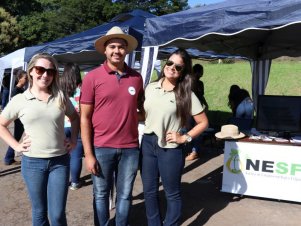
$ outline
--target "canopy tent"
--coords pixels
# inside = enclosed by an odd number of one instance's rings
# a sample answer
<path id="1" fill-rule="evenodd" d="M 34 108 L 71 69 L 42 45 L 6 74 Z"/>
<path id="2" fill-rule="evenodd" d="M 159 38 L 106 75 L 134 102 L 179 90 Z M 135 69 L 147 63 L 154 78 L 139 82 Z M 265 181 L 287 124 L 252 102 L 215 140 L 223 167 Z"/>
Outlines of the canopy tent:
<path id="1" fill-rule="evenodd" d="M 74 62 L 80 65 L 91 65 L 93 66 L 98 65 L 104 60 L 104 56 L 100 54 L 95 50 L 94 45 L 95 40 L 101 36 L 105 35 L 109 29 L 115 26 L 119 26 L 124 32 L 133 36 L 138 40 L 138 46 L 137 51 L 141 51 L 142 42 L 145 23 L 146 18 L 154 18 L 156 15 L 140 10 L 133 10 L 132 12 L 126 13 L 121 14 L 115 17 L 109 22 L 85 31 L 60 39 L 54 41 L 47 44 L 43 51 L 48 53 L 52 55 L 60 62 Z"/>
<path id="2" fill-rule="evenodd" d="M 282 56 L 301 56 L 301 2 L 297 0 L 246 0 L 242 1 L 238 0 L 229 0 L 220 3 L 194 8 L 187 10 L 146 20 L 146 29 L 143 42 L 142 74 L 146 85 L 149 80 L 153 65 L 158 53 L 158 49 L 170 46 L 175 46 L 185 48 L 193 48 L 202 51 L 212 50 L 216 53 L 223 54 L 239 55 L 251 59 L 252 77 L 252 94 L 256 106 L 258 94 L 263 94 L 267 83 L 272 59 Z"/>
<path id="3" fill-rule="evenodd" d="M 11 85 L 14 80 L 13 72 L 15 68 L 20 68 L 18 67 L 26 68 L 26 64 L 29 62 L 33 55 L 39 52 L 46 52 L 52 55 L 57 59 L 59 63 L 73 62 L 79 64 L 83 69 L 87 67 L 95 67 L 104 61 L 104 56 L 97 52 L 94 47 L 94 43 L 97 38 L 106 34 L 108 30 L 114 26 L 119 26 L 125 33 L 133 35 L 138 41 L 138 46 L 137 50 L 141 51 L 144 28 L 146 18 L 156 17 L 154 15 L 141 10 L 134 10 L 130 12 L 121 14 L 115 17 L 109 22 L 85 31 L 36 46 L 23 48 L 15 51 L 1 58 L 0 59 L 0 82 L 1 84 L 5 69 L 11 68 Z M 132 67 L 134 64 L 135 52 L 127 56 L 127 61 Z"/>
<path id="4" fill-rule="evenodd" d="M 158 17 L 147 12 L 140 10 L 133 10 L 132 12 L 128 13 L 121 14 L 112 19 L 110 22 L 80 33 L 57 40 L 47 44 L 43 51 L 53 55 L 58 61 L 62 63 L 67 62 L 74 62 L 80 65 L 90 65 L 94 66 L 99 64 L 104 61 L 104 56 L 100 54 L 95 50 L 94 45 L 94 41 L 99 37 L 105 35 L 108 30 L 113 26 L 117 26 L 121 27 L 124 32 L 128 34 L 132 35 L 137 38 L 138 42 L 138 46 L 135 52 L 140 54 L 142 45 L 144 30 L 145 32 L 145 22 L 147 18 L 153 18 Z M 218 55 L 212 52 L 206 52 L 195 50 L 191 50 L 192 54 L 198 57 L 207 58 L 225 58 L 230 56 L 228 55 Z M 161 58 L 171 51 L 171 48 L 165 48 L 160 50 L 160 54 Z M 132 58 L 127 60 L 133 68 L 135 59 L 135 54 L 128 56 Z"/>
<path id="5" fill-rule="evenodd" d="M 94 41 L 101 36 L 105 35 L 108 30 L 114 26 L 120 26 L 125 33 L 130 34 L 137 38 L 138 44 L 137 52 L 140 54 L 145 26 L 145 20 L 148 18 L 153 18 L 157 16 L 141 10 L 133 10 L 132 12 L 121 14 L 115 17 L 109 22 L 85 31 L 36 46 L 23 48 L 5 56 L 0 59 L 0 82 L 2 81 L 2 77 L 5 69 L 11 68 L 11 75 L 14 69 L 21 67 L 26 68 L 26 63 L 30 61 L 31 57 L 38 52 L 46 52 L 52 55 L 62 64 L 68 62 L 73 62 L 79 64 L 82 69 L 98 66 L 97 65 L 104 61 L 104 56 L 97 52 L 94 47 Z M 211 52 L 203 52 L 195 50 L 191 50 L 191 54 L 205 58 L 224 58 L 229 56 L 217 55 Z M 130 66 L 134 67 L 136 51 L 128 56 L 126 59 Z M 165 57 L 171 50 L 171 48 L 165 48 L 160 51 L 160 56 Z M 11 84 L 13 81 L 15 77 L 11 76 Z"/>
<path id="6" fill-rule="evenodd" d="M 45 43 L 37 46 L 29 47 L 16 51 L 4 57 L 0 58 L 0 69 L 7 68 L 11 68 L 13 59 L 17 57 L 20 62 L 28 62 L 35 53 L 40 52 L 46 52 L 56 57 L 59 62 L 74 62 L 82 65 L 86 64 L 93 65 L 97 65 L 104 60 L 102 55 L 97 52 L 94 47 L 94 41 L 101 36 L 105 35 L 108 30 L 114 26 L 120 26 L 125 33 L 130 34 L 137 38 L 139 45 L 137 50 L 141 49 L 145 20 L 146 18 L 155 17 L 155 15 L 149 13 L 141 10 L 134 10 L 130 12 L 118 15 L 109 22 L 79 33 L 55 40 L 51 42 Z"/>

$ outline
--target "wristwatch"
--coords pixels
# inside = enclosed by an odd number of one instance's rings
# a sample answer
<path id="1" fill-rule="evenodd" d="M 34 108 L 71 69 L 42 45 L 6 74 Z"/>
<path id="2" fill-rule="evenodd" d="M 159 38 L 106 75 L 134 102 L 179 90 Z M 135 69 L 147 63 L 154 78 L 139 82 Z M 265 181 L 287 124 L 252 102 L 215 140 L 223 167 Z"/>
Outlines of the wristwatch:
<path id="1" fill-rule="evenodd" d="M 186 135 L 186 139 L 185 143 L 188 143 L 192 141 L 192 137 L 188 134 L 186 132 L 185 137 Z"/>

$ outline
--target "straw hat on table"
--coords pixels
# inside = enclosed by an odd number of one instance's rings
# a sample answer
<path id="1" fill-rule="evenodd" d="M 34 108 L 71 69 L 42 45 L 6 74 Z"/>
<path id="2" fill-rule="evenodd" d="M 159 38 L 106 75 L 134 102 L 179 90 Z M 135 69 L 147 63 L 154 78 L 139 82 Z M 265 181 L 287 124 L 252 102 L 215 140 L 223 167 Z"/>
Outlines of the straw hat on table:
<path id="1" fill-rule="evenodd" d="M 238 127 L 234 125 L 230 124 L 226 125 L 224 125 L 221 127 L 221 131 L 215 134 L 216 137 L 220 139 L 239 139 L 245 137 L 245 134 L 239 131 Z"/>

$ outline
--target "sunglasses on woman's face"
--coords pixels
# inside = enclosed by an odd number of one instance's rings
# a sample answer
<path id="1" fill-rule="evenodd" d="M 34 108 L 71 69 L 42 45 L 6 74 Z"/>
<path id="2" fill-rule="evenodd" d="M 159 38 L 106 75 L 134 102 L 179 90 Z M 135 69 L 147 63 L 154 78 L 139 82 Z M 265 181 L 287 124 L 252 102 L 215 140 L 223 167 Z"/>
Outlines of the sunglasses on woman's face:
<path id="1" fill-rule="evenodd" d="M 184 66 L 178 65 L 173 62 L 174 61 L 168 60 L 166 63 L 167 66 L 171 66 L 175 64 L 175 68 L 177 72 L 181 72 L 183 70 Z"/>
<path id="2" fill-rule="evenodd" d="M 56 69 L 52 68 L 49 68 L 47 69 L 41 66 L 34 66 L 33 68 L 35 69 L 36 73 L 40 76 L 44 74 L 46 72 L 47 72 L 47 76 L 51 76 L 52 77 L 56 75 Z"/>

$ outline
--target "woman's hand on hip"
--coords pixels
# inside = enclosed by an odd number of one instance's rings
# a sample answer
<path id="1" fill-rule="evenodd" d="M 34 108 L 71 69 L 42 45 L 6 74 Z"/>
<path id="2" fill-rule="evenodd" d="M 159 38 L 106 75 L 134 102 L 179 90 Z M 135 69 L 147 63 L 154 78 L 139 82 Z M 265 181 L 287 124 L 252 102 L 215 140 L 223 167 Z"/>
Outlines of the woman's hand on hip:
<path id="1" fill-rule="evenodd" d="M 171 143 L 175 143 L 180 144 L 185 143 L 185 137 L 178 132 L 172 131 L 168 131 L 166 134 L 166 142 Z"/>
<path id="2" fill-rule="evenodd" d="M 28 135 L 25 134 L 22 139 L 22 141 L 18 144 L 16 148 L 14 148 L 15 151 L 20 152 L 28 152 L 30 150 L 31 142 L 31 141 Z"/>

